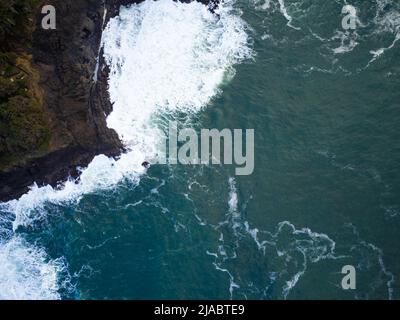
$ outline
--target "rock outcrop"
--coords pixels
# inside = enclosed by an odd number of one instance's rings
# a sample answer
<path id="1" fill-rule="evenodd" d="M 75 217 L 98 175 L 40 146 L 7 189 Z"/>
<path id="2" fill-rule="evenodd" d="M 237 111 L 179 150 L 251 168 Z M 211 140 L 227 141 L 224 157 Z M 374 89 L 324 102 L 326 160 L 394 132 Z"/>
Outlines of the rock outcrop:
<path id="1" fill-rule="evenodd" d="M 33 32 L 32 45 L 29 50 L 30 66 L 38 76 L 37 82 L 41 93 L 41 106 L 45 121 L 50 133 L 45 147 L 12 157 L 10 161 L 0 165 L 0 201 L 6 201 L 20 196 L 28 191 L 29 187 L 35 182 L 39 185 L 49 184 L 55 186 L 70 176 L 77 177 L 77 167 L 86 167 L 97 154 L 117 157 L 124 149 L 115 131 L 108 128 L 106 124 L 106 116 L 113 110 L 108 95 L 107 84 L 108 70 L 104 63 L 100 49 L 102 29 L 111 17 L 117 15 L 121 5 L 130 4 L 141 0 L 48 0 L 37 5 L 36 20 L 36 27 Z M 56 30 L 44 30 L 41 26 L 41 9 L 44 4 L 56 7 Z M 202 1 L 204 3 L 210 3 L 210 10 L 215 9 L 218 0 Z"/>
<path id="2" fill-rule="evenodd" d="M 36 26 L 33 36 L 30 52 L 32 56 L 31 66 L 40 75 L 39 85 L 43 94 L 42 107 L 50 134 L 47 148 L 41 152 L 34 150 L 29 153 L 20 155 L 2 166 L 0 173 L 0 202 L 21 196 L 35 182 L 40 185 L 47 184 L 54 185 L 70 176 L 75 177 L 78 173 L 76 168 L 87 166 L 96 154 L 105 154 L 109 156 L 118 156 L 123 148 L 116 133 L 106 126 L 106 116 L 112 109 L 107 92 L 107 70 L 100 68 L 97 74 L 97 81 L 93 80 L 99 53 L 105 5 L 99 0 L 52 0 L 45 3 L 56 7 L 57 19 L 56 30 L 44 30 L 41 26 L 41 5 L 37 6 L 36 19 Z M 112 1 L 111 7 L 119 8 L 118 1 Z M 118 13 L 113 8 L 110 12 Z"/>

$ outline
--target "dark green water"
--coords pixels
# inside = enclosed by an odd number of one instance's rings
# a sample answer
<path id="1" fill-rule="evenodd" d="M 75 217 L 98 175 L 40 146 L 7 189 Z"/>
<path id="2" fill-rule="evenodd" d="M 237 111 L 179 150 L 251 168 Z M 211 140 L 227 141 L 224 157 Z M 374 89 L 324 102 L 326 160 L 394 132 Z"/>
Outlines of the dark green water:
<path id="1" fill-rule="evenodd" d="M 63 257 L 63 267 L 58 276 L 56 292 L 64 299 L 375 299 L 400 299 L 400 112 L 400 85 L 399 44 L 393 41 L 400 36 L 400 5 L 395 1 L 352 1 L 362 25 L 347 33 L 341 28 L 343 1 L 294 1 L 285 0 L 285 8 L 293 20 L 289 27 L 278 1 L 271 1 L 269 8 L 242 1 L 236 4 L 243 12 L 242 19 L 248 23 L 255 57 L 235 66 L 236 75 L 196 118 L 195 128 L 255 128 L 255 172 L 250 176 L 235 176 L 233 166 L 190 167 L 153 165 L 138 185 L 126 178 L 111 189 L 84 194 L 78 202 L 53 204 L 46 202 L 40 209 L 42 218 L 18 228 L 16 234 L 11 234 L 9 221 L 4 218 L 4 243 L 16 235 L 46 252 L 47 260 Z M 346 265 L 353 265 L 357 272 L 357 290 L 343 290 L 341 269 Z M 350 48 L 349 39 L 359 43 L 348 52 L 334 53 L 334 49 L 340 47 L 344 38 L 343 47 Z M 394 45 L 373 62 L 370 51 L 389 47 Z M 0 258 L 7 259 L 4 249 L 0 249 Z"/>

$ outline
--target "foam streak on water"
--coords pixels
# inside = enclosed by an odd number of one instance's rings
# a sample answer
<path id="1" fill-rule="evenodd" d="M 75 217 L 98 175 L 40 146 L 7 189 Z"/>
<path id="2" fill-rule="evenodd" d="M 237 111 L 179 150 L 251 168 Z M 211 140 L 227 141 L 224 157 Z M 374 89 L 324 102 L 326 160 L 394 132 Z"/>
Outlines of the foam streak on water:
<path id="1" fill-rule="evenodd" d="M 271 298 L 268 287 L 277 287 L 273 297 L 287 299 L 294 288 L 307 271 L 309 264 L 315 264 L 325 259 L 335 260 L 344 257 L 335 254 L 336 243 L 327 234 L 315 232 L 308 228 L 298 228 L 289 221 L 280 222 L 274 232 L 252 228 L 250 223 L 244 219 L 239 204 L 238 190 L 235 178 L 229 178 L 228 212 L 225 220 L 213 228 L 220 233 L 219 245 L 216 252 L 206 251 L 207 255 L 215 257 L 213 264 L 216 269 L 229 275 L 229 292 L 231 299 L 234 295 L 246 298 L 250 295 L 265 298 Z M 246 269 L 264 273 L 264 281 L 257 284 L 251 279 L 252 271 L 248 274 L 243 273 L 241 262 L 247 254 L 251 254 L 258 263 L 249 263 Z M 262 267 L 267 260 L 269 261 L 267 270 Z M 275 265 L 270 260 L 274 256 Z"/>

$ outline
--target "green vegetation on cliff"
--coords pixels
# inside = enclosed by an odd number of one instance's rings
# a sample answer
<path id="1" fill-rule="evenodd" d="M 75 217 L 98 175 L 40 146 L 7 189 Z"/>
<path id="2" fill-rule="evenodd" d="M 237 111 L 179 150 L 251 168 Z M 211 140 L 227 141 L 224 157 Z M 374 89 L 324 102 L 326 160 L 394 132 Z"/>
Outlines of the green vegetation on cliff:
<path id="1" fill-rule="evenodd" d="M 34 156 L 46 150 L 50 139 L 50 133 L 42 109 L 43 100 L 41 91 L 38 84 L 39 74 L 32 68 L 31 57 L 27 52 L 31 43 L 31 37 L 34 26 L 34 17 L 39 1 L 35 0 L 0 0 L 0 168 L 16 163 L 28 157 Z"/>
<path id="2" fill-rule="evenodd" d="M 30 37 L 30 33 L 33 23 L 33 14 L 37 7 L 39 0 L 0 0 L 0 45 L 2 49 L 12 46 L 14 41 L 17 42 L 23 39 Z"/>

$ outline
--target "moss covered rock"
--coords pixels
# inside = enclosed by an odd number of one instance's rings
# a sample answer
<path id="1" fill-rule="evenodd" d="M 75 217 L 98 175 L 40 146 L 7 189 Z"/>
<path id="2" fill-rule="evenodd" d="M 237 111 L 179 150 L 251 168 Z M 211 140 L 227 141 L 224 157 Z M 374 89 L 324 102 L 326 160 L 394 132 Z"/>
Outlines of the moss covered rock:
<path id="1" fill-rule="evenodd" d="M 36 5 L 40 2 L 35 0 L 18 0 L 6 1 L 0 0 L 0 168 L 21 162 L 46 150 L 50 137 L 50 131 L 46 122 L 42 106 L 43 100 L 40 88 L 38 84 L 39 80 L 38 72 L 32 68 L 31 58 L 26 52 L 30 44 L 31 34 L 33 30 L 33 20 L 36 10 Z"/>

